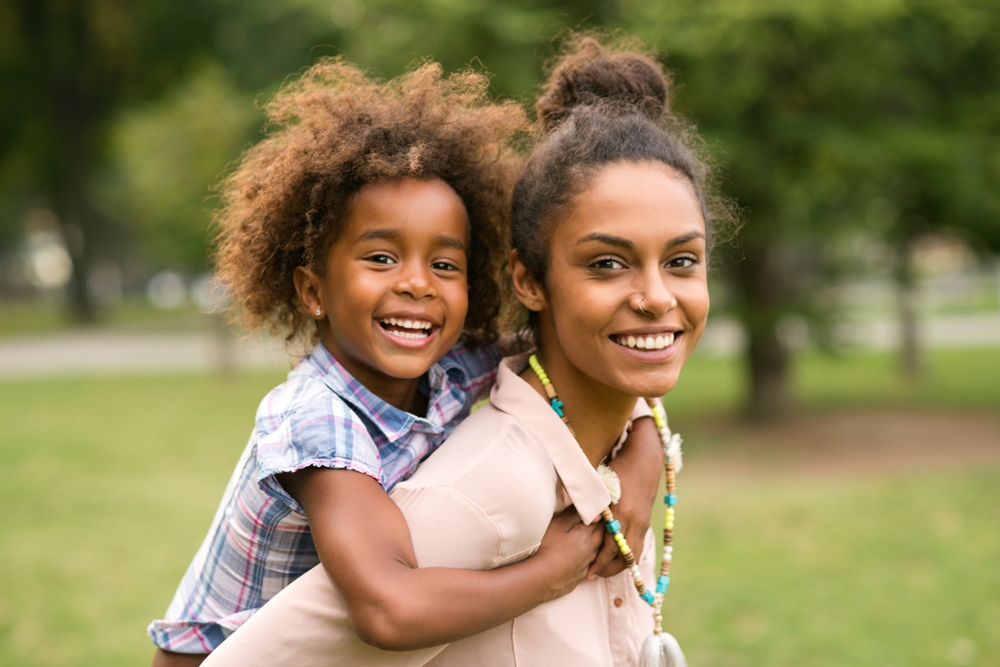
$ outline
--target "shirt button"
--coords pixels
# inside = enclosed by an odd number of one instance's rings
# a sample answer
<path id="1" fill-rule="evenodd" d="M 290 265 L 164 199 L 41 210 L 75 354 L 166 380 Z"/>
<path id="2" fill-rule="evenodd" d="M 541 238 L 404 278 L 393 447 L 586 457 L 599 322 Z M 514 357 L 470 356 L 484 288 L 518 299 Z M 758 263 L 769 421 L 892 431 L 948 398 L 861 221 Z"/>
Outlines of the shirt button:
<path id="1" fill-rule="evenodd" d="M 623 604 L 623 599 L 619 597 L 616 597 L 613 602 L 615 607 L 621 607 Z"/>

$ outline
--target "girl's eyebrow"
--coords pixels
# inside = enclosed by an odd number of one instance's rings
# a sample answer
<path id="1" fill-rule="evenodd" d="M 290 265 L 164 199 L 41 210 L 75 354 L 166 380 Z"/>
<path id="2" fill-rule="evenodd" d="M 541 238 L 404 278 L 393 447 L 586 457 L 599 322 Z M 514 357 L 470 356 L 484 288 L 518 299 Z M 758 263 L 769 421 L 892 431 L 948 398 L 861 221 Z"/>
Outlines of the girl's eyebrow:
<path id="1" fill-rule="evenodd" d="M 602 233 L 591 233 L 579 239 L 576 244 L 577 245 L 589 242 L 598 242 L 628 250 L 635 250 L 635 245 L 629 240 L 624 238 Z M 698 238 L 705 239 L 705 234 L 700 231 L 693 231 L 686 234 L 671 239 L 666 245 L 668 249 L 688 242 Z"/>
<path id="2" fill-rule="evenodd" d="M 466 243 L 462 240 L 454 237 L 443 235 L 439 235 L 436 239 L 437 243 L 443 246 L 457 249 L 463 251 L 463 252 L 467 250 Z"/>
<path id="3" fill-rule="evenodd" d="M 378 240 L 397 240 L 403 235 L 402 231 L 397 228 L 372 228 L 364 231 L 357 237 L 357 241 Z M 463 251 L 467 249 L 465 241 L 457 238 L 445 235 L 439 235 L 435 237 L 436 243 L 442 246 L 454 248 Z"/>

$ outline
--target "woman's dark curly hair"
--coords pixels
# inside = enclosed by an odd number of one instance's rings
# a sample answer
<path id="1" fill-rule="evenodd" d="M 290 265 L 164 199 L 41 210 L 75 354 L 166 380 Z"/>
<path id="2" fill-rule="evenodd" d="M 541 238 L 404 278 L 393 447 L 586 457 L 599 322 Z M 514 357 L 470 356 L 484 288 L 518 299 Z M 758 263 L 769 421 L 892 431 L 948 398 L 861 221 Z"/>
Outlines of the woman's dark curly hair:
<path id="1" fill-rule="evenodd" d="M 219 277 L 229 290 L 235 308 L 249 329 L 267 326 L 272 333 L 284 333 L 287 340 L 316 335 L 315 328 L 299 304 L 292 277 L 296 267 L 305 266 L 323 275 L 330 246 L 337 238 L 356 192 L 369 183 L 406 178 L 441 179 L 455 191 L 465 206 L 471 235 L 468 253 L 469 308 L 465 324 L 465 341 L 475 345 L 494 341 L 501 296 L 498 269 L 505 256 L 508 203 L 518 164 L 514 147 L 526 131 L 525 113 L 516 103 L 491 103 L 487 95 L 488 77 L 470 70 L 443 77 L 440 65 L 427 62 L 393 81 L 375 81 L 341 58 L 321 60 L 277 93 L 265 108 L 269 136 L 244 154 L 236 170 L 221 183 L 221 206 L 216 219 L 219 230 L 216 263 Z"/>

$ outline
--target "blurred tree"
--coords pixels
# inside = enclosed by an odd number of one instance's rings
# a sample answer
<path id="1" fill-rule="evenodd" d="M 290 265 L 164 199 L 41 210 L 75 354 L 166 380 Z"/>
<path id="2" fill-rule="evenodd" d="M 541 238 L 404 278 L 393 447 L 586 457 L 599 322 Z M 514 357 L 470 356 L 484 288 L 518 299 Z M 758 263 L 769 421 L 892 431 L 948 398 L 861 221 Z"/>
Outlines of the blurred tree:
<path id="1" fill-rule="evenodd" d="M 748 413 L 756 418 L 777 415 L 788 408 L 790 352 L 780 333 L 790 314 L 804 315 L 821 330 L 833 307 L 818 288 L 831 266 L 830 241 L 850 226 L 862 224 L 873 202 L 894 214 L 881 229 L 902 249 L 926 228 L 948 226 L 983 240 L 995 238 L 999 217 L 1000 165 L 998 159 L 1000 80 L 997 0 L 764 0 L 750 4 L 739 0 L 709 0 L 699 3 L 648 3 L 624 0 L 622 18 L 650 39 L 662 38 L 671 66 L 679 68 L 677 106 L 695 120 L 729 166 L 727 188 L 749 212 L 736 261 L 726 269 L 738 315 L 748 330 Z"/>
<path id="2" fill-rule="evenodd" d="M 0 162 L 0 173 L 5 177 L 6 201 L 15 200 L 29 191 L 53 208 L 61 222 L 74 259 L 72 304 L 77 318 L 90 319 L 94 314 L 87 288 L 88 269 L 111 234 L 111 224 L 95 210 L 92 189 L 96 171 L 105 160 L 107 130 L 118 109 L 129 101 L 154 97 L 187 68 L 188 64 L 206 50 L 217 15 L 218 3 L 207 0 L 176 3 L 165 0 L 131 3 L 120 0 L 4 0 L 0 5 Z"/>
<path id="3" fill-rule="evenodd" d="M 101 208 L 126 221 L 150 264 L 200 270 L 206 263 L 206 233 L 211 217 L 210 187 L 245 146 L 258 139 L 263 114 L 254 111 L 250 99 L 266 100 L 288 76 L 293 76 L 319 57 L 345 53 L 351 60 L 381 76 L 395 76 L 422 58 L 435 57 L 449 72 L 471 65 L 496 73 L 496 93 L 511 96 L 526 94 L 540 78 L 540 64 L 551 50 L 537 46 L 567 25 L 613 19 L 613 2 L 549 3 L 531 1 L 470 3 L 449 1 L 355 0 L 286 0 L 280 4 L 263 0 L 249 0 L 221 16 L 212 34 L 211 61 L 176 85 L 166 96 L 142 107 L 129 109 L 116 120 L 111 143 L 114 167 L 102 191 Z"/>
<path id="4" fill-rule="evenodd" d="M 155 104 L 126 111 L 112 128 L 110 146 L 113 168 L 98 189 L 101 208 L 127 223 L 144 263 L 157 268 L 174 267 L 197 272 L 207 270 L 209 230 L 214 203 L 210 189 L 228 163 L 234 159 L 257 131 L 263 120 L 249 95 L 234 89 L 225 72 L 215 64 L 182 83 Z"/>

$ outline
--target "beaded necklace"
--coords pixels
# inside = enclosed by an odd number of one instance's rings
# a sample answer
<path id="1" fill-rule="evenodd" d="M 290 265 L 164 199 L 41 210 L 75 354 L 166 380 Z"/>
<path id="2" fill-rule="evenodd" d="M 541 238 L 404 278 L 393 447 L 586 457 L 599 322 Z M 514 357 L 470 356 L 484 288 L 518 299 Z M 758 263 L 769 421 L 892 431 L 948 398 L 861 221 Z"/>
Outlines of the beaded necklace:
<path id="1" fill-rule="evenodd" d="M 641 666 L 686 667 L 686 662 L 678 644 L 672 636 L 662 630 L 662 604 L 670 582 L 670 568 L 672 560 L 675 507 L 677 503 L 676 484 L 676 474 L 680 466 L 680 439 L 678 435 L 671 435 L 667 427 L 665 411 L 659 398 L 647 398 L 665 454 L 666 494 L 664 498 L 665 508 L 665 522 L 663 534 L 663 555 L 654 593 L 647 588 L 636 563 L 634 555 L 609 507 L 604 509 L 601 514 L 607 530 L 614 537 L 640 597 L 653 608 L 654 635 L 644 642 L 640 656 Z M 544 369 L 534 353 L 529 356 L 529 364 L 541 383 L 552 408 L 576 439 L 576 435 L 565 414 L 564 406 Z M 617 502 L 617 498 L 612 498 L 612 503 Z"/>

